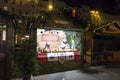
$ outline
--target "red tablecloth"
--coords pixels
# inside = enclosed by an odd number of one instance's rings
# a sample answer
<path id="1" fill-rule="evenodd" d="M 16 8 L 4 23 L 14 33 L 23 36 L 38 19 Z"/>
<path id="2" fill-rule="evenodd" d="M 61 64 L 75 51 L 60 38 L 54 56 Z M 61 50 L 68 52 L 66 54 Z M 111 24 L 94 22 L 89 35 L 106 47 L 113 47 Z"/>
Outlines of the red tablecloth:
<path id="1" fill-rule="evenodd" d="M 80 51 L 74 51 L 72 52 L 63 52 L 51 53 L 47 53 L 43 52 L 45 53 L 41 52 L 38 52 L 38 60 L 41 65 L 43 65 L 48 61 L 58 61 L 62 64 L 67 60 L 76 60 L 74 61 L 79 62 L 81 60 L 81 56 Z"/>

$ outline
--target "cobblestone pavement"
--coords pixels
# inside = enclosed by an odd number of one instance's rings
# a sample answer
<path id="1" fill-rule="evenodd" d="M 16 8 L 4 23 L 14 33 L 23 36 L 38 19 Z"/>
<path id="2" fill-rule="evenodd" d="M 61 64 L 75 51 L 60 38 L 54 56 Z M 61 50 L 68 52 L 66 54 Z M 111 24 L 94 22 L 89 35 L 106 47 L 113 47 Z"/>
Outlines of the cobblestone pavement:
<path id="1" fill-rule="evenodd" d="M 62 72 L 56 73 L 42 75 L 36 76 L 35 75 L 34 79 L 31 80 L 120 80 L 120 68 L 106 68 L 102 66 L 98 66 L 100 67 L 92 67 L 88 69 L 84 70 L 74 70 Z M 21 79 L 11 79 L 14 80 L 23 80 Z"/>

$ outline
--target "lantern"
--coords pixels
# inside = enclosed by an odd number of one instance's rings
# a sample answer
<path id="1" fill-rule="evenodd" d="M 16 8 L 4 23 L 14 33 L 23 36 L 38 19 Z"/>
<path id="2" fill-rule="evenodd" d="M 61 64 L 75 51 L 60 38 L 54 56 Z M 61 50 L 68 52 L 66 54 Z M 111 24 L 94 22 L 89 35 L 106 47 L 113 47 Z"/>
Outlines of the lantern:
<path id="1" fill-rule="evenodd" d="M 72 11 L 72 17 L 75 17 L 76 15 L 76 10 L 74 8 Z"/>

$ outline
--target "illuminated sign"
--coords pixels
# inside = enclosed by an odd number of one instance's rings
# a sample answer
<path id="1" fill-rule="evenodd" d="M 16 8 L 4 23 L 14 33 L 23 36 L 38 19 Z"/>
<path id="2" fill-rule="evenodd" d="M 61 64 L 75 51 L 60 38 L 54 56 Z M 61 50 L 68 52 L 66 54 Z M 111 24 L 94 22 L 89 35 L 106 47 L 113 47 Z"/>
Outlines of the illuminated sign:
<path id="1" fill-rule="evenodd" d="M 63 52 L 74 51 L 78 51 L 80 50 L 81 42 L 81 32 L 74 31 L 64 30 L 55 30 L 41 29 L 37 29 L 37 51 L 44 52 L 59 52 L 63 51 L 61 52 L 65 51 Z"/>

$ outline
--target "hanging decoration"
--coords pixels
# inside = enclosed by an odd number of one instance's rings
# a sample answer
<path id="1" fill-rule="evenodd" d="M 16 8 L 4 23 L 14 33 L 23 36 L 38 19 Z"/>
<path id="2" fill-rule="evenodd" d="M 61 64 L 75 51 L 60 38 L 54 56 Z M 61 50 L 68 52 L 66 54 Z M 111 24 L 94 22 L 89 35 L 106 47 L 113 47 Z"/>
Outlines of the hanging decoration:
<path id="1" fill-rule="evenodd" d="M 76 10 L 74 8 L 72 11 L 72 17 L 75 17 L 76 15 Z"/>
<path id="2" fill-rule="evenodd" d="M 41 65 L 44 65 L 47 61 L 47 55 L 48 54 L 44 53 L 39 52 L 38 55 L 38 60 Z"/>

